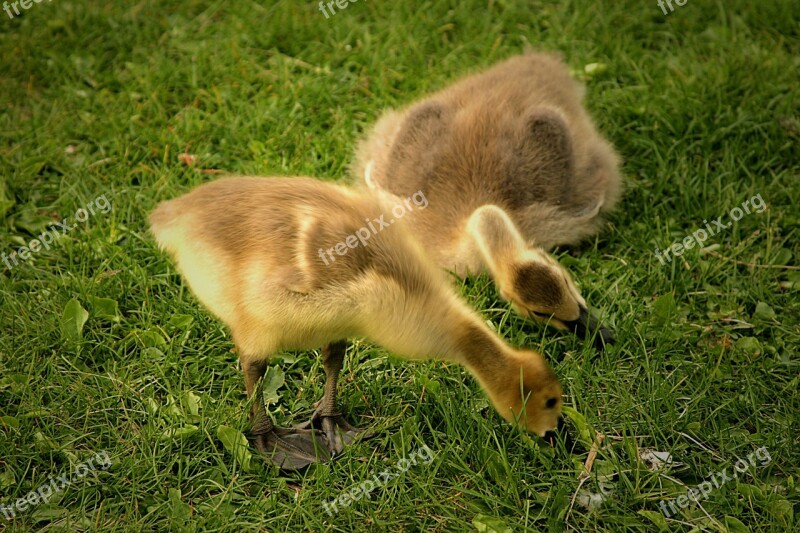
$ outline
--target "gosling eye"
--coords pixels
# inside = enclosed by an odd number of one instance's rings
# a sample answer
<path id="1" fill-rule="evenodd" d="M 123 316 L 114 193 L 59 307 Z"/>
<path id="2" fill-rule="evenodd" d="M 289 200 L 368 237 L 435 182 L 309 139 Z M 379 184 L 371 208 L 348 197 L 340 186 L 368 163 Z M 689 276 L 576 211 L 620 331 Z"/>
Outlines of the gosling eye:
<path id="1" fill-rule="evenodd" d="M 545 406 L 548 409 L 554 409 L 557 403 L 557 398 L 553 397 L 547 400 Z"/>

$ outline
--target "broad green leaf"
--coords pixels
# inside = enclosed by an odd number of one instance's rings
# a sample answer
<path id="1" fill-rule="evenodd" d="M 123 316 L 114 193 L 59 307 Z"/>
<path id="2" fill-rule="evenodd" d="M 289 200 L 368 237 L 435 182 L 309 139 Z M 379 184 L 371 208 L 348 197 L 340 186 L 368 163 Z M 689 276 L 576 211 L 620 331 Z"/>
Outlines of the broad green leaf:
<path id="1" fill-rule="evenodd" d="M 251 471 L 251 462 L 252 455 L 249 449 L 249 444 L 246 437 L 239 431 L 231 427 L 222 425 L 217 428 L 217 435 L 220 440 L 227 451 L 233 455 L 235 459 L 241 466 L 244 471 Z"/>
<path id="2" fill-rule="evenodd" d="M 671 292 L 658 297 L 653 305 L 653 313 L 656 325 L 663 326 L 670 323 L 672 317 L 677 309 L 677 306 L 674 297 Z"/>
<path id="3" fill-rule="evenodd" d="M 13 416 L 8 415 L 6 416 L 0 416 L 0 427 L 8 427 L 19 428 L 19 421 Z"/>
<path id="4" fill-rule="evenodd" d="M 429 390 L 433 393 L 438 393 L 441 387 L 441 385 L 439 381 L 429 379 L 429 378 L 423 376 L 419 378 L 419 380 L 422 386 Z"/>
<path id="5" fill-rule="evenodd" d="M 608 67 L 606 63 L 589 63 L 584 66 L 584 70 L 586 74 L 592 76 L 592 75 L 601 74 L 607 71 Z"/>
<path id="6" fill-rule="evenodd" d="M 769 305 L 764 302 L 758 302 L 755 311 L 753 315 L 753 319 L 770 322 L 776 320 L 777 316 L 775 312 Z"/>
<path id="7" fill-rule="evenodd" d="M 403 423 L 399 431 L 395 431 L 389 437 L 395 450 L 396 456 L 406 456 L 415 448 L 414 440 L 414 436 L 419 434 L 418 424 L 415 417 L 408 417 Z"/>
<path id="8" fill-rule="evenodd" d="M 145 407 L 149 415 L 153 416 L 157 415 L 159 409 L 159 405 L 157 401 L 153 398 L 145 398 Z"/>
<path id="9" fill-rule="evenodd" d="M 198 426 L 190 424 L 189 424 L 176 428 L 170 428 L 164 431 L 159 438 L 161 441 L 171 441 L 177 439 L 183 439 L 191 436 L 199 432 Z"/>
<path id="10" fill-rule="evenodd" d="M 639 510 L 638 514 L 650 520 L 653 524 L 657 526 L 660 531 L 668 530 L 668 527 L 665 516 L 660 512 L 653 511 L 649 510 Z"/>
<path id="11" fill-rule="evenodd" d="M 12 392 L 17 393 L 27 390 L 28 387 L 29 375 L 20 373 L 11 373 L 4 375 L 0 373 L 0 391 L 8 387 Z"/>
<path id="12" fill-rule="evenodd" d="M 25 209 L 18 214 L 14 219 L 14 224 L 17 229 L 24 231 L 32 235 L 36 236 L 40 235 L 46 231 L 52 231 L 48 228 L 58 225 L 56 221 L 49 217 L 41 215 L 34 209 Z M 66 237 L 60 229 L 56 229 L 59 240 L 62 237 Z"/>
<path id="13" fill-rule="evenodd" d="M 60 323 L 62 335 L 68 342 L 76 342 L 82 339 L 82 329 L 88 318 L 89 314 L 76 299 L 72 299 L 66 305 L 63 312 Z"/>
<path id="14" fill-rule="evenodd" d="M 749 533 L 751 530 L 738 519 L 732 516 L 725 516 L 724 521 L 727 528 L 730 533 Z"/>
<path id="15" fill-rule="evenodd" d="M 191 325 L 193 321 L 193 317 L 191 315 L 180 314 L 176 315 L 173 315 L 167 323 L 168 327 L 172 329 L 178 329 L 182 330 L 186 329 Z"/>
<path id="16" fill-rule="evenodd" d="M 173 420 L 178 420 L 182 421 L 186 419 L 186 415 L 176 400 L 172 395 L 168 395 L 167 400 L 167 405 L 160 410 L 162 415 Z"/>
<path id="17" fill-rule="evenodd" d="M 579 440 L 586 446 L 590 448 L 594 441 L 594 434 L 584 416 L 572 407 L 568 406 L 562 406 L 562 413 L 569 418 L 577 428 L 579 435 Z"/>
<path id="18" fill-rule="evenodd" d="M 54 505 L 44 504 L 36 507 L 32 512 L 30 516 L 32 522 L 36 523 L 43 522 L 52 522 L 65 517 L 69 514 L 67 509 Z"/>
<path id="19" fill-rule="evenodd" d="M 266 148 L 263 142 L 253 139 L 248 142 L 248 147 L 253 156 L 258 157 L 264 154 L 266 150 Z"/>
<path id="20" fill-rule="evenodd" d="M 506 525 L 506 524 L 502 519 L 481 514 L 477 514 L 473 519 L 472 523 L 478 532 L 487 533 L 512 533 L 512 529 Z"/>
<path id="21" fill-rule="evenodd" d="M 181 500 L 181 491 L 176 488 L 171 488 L 168 492 L 170 504 L 170 517 L 173 522 L 173 525 L 177 525 L 181 528 L 185 527 L 191 516 L 191 507 Z"/>
<path id="22" fill-rule="evenodd" d="M 583 264 L 581 260 L 568 254 L 558 257 L 559 263 L 565 266 L 573 266 L 577 267 Z"/>
<path id="23" fill-rule="evenodd" d="M 750 500 L 757 501 L 763 500 L 764 496 L 763 491 L 758 487 L 754 485 L 744 484 L 746 483 L 741 483 L 737 485 L 737 490 L 746 497 Z"/>
<path id="24" fill-rule="evenodd" d="M 781 248 L 770 258 L 769 263 L 773 265 L 787 265 L 791 260 L 793 255 L 791 250 L 785 248 Z"/>
<path id="25" fill-rule="evenodd" d="M 770 498 L 768 508 L 771 514 L 777 518 L 780 524 L 785 528 L 793 519 L 793 504 L 786 499 L 778 495 L 772 495 Z"/>
<path id="26" fill-rule="evenodd" d="M 199 411 L 201 407 L 201 398 L 190 391 L 187 391 L 181 398 L 181 404 L 184 410 L 187 414 L 187 419 L 191 422 L 199 422 L 201 418 L 199 415 Z"/>
<path id="27" fill-rule="evenodd" d="M 108 319 L 115 322 L 119 322 L 121 320 L 117 301 L 112 299 L 90 296 L 89 300 L 92 310 L 93 316 L 100 318 Z"/>
<path id="28" fill-rule="evenodd" d="M 161 334 L 161 333 L 153 329 L 138 331 L 137 335 L 145 348 L 157 348 L 162 349 L 167 346 L 167 342 Z"/>
<path id="29" fill-rule="evenodd" d="M 153 358 L 158 359 L 162 359 L 166 356 L 162 351 L 157 348 L 144 348 L 141 353 L 143 359 Z"/>
<path id="30" fill-rule="evenodd" d="M 738 350 L 746 354 L 756 357 L 760 356 L 763 352 L 760 342 L 756 338 L 752 337 L 744 337 L 736 340 L 735 346 Z"/>
<path id="31" fill-rule="evenodd" d="M 488 479 L 491 479 L 500 484 L 514 475 L 507 471 L 507 463 L 497 450 L 485 450 L 484 454 L 483 466 L 488 475 Z"/>
<path id="32" fill-rule="evenodd" d="M 280 397 L 277 390 L 285 384 L 285 376 L 283 371 L 278 367 L 268 367 L 263 379 L 263 399 L 265 406 L 267 406 L 278 401 Z"/>
<path id="33" fill-rule="evenodd" d="M 48 452 L 60 450 L 60 446 L 56 441 L 37 430 L 33 435 L 36 447 L 43 451 Z"/>
<path id="34" fill-rule="evenodd" d="M 47 416 L 51 413 L 47 409 L 43 408 L 37 408 L 26 412 L 20 416 L 23 418 L 37 418 Z"/>
<path id="35" fill-rule="evenodd" d="M 6 468 L 0 475 L 0 489 L 5 489 L 12 486 L 16 485 L 16 478 L 13 470 L 7 465 Z"/>
<path id="36" fill-rule="evenodd" d="M 699 421 L 695 421 L 693 422 L 689 422 L 686 426 L 687 430 L 693 432 L 698 432 L 703 427 L 702 423 L 698 422 Z"/>
<path id="37" fill-rule="evenodd" d="M 195 394 L 191 391 L 189 391 L 183 395 L 182 399 L 182 403 L 188 412 L 193 415 L 198 415 L 201 407 L 201 398 Z"/>

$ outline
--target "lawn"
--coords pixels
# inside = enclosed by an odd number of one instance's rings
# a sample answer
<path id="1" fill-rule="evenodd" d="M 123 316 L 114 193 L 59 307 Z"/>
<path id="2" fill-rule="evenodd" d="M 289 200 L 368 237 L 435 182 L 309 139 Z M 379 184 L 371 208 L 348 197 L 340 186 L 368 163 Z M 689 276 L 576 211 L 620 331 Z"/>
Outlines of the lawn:
<path id="1" fill-rule="evenodd" d="M 689 1 L 665 14 L 656 1 L 362 0 L 326 16 L 315 2 L 181 1 L 96 2 L 73 0 L 23 3 L 0 14 L 0 254 L 0 346 L 0 531 L 733 531 L 794 531 L 800 520 L 800 155 L 800 4 L 795 0 Z M 625 197 L 600 234 L 577 248 L 556 250 L 590 304 L 616 332 L 617 344 L 600 353 L 587 341 L 525 321 L 512 312 L 486 276 L 457 283 L 464 296 L 510 343 L 543 351 L 563 383 L 575 448 L 548 446 L 504 423 L 464 368 L 434 362 L 408 363 L 363 339 L 353 340 L 342 377 L 340 400 L 351 421 L 377 430 L 376 438 L 349 447 L 336 461 L 282 474 L 238 443 L 248 428 L 243 380 L 229 334 L 196 301 L 147 231 L 147 214 L 156 204 L 222 174 L 305 175 L 343 182 L 357 141 L 386 107 L 399 106 L 529 47 L 559 52 L 587 87 L 586 106 L 624 159 Z M 278 424 L 305 421 L 324 388 L 319 351 L 277 355 L 267 396 Z M 706 227 L 714 232 L 703 244 L 676 254 L 672 245 Z M 41 245 L 11 256 L 42 234 Z"/>

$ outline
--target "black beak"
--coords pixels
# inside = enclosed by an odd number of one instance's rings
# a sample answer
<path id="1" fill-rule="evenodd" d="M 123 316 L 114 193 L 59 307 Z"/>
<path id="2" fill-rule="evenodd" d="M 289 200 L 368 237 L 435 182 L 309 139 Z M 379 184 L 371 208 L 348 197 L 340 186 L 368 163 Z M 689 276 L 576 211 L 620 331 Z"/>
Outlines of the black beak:
<path id="1" fill-rule="evenodd" d="M 578 454 L 585 453 L 586 450 L 583 450 L 578 440 L 574 439 L 563 418 L 559 418 L 557 429 L 547 432 L 543 438 L 551 447 L 556 447 L 559 440 L 563 440 L 564 446 L 569 453 Z"/>
<path id="2" fill-rule="evenodd" d="M 598 320 L 594 315 L 590 314 L 587 308 L 581 306 L 579 316 L 576 320 L 564 323 L 580 338 L 584 339 L 587 337 L 594 336 L 595 346 L 601 351 L 606 344 L 612 344 L 615 342 L 611 331 L 601 325 Z"/>

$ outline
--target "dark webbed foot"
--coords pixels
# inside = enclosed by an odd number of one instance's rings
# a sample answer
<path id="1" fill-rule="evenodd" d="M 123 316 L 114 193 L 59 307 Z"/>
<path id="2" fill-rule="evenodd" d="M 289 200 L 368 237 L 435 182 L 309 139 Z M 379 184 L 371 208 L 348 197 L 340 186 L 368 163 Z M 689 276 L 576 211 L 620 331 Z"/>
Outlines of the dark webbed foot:
<path id="1" fill-rule="evenodd" d="M 330 454 L 327 449 L 327 440 L 321 432 L 312 430 L 289 429 L 276 427 L 267 413 L 263 403 L 257 400 L 252 403 L 250 416 L 252 425 L 249 438 L 260 454 L 282 469 L 287 470 L 297 470 L 305 467 L 312 463 L 325 462 L 330 459 Z M 241 356 L 248 398 L 252 400 L 255 394 L 258 382 L 263 378 L 267 366 L 265 360 L 247 358 Z"/>
<path id="2" fill-rule="evenodd" d="M 331 459 L 327 447 L 327 440 L 319 431 L 273 427 L 270 431 L 255 435 L 251 435 L 251 439 L 257 450 L 274 464 L 284 470 L 299 470 L 313 463 L 326 462 Z"/>
<path id="3" fill-rule="evenodd" d="M 345 445 L 349 445 L 358 438 L 367 438 L 372 435 L 363 429 L 352 426 L 344 417 L 341 413 L 336 412 L 332 413 L 323 414 L 322 405 L 315 410 L 310 420 L 295 427 L 301 429 L 311 428 L 318 429 L 324 432 L 328 445 L 328 450 L 334 455 L 342 453 Z"/>
<path id="4" fill-rule="evenodd" d="M 296 427 L 300 429 L 307 429 L 311 428 L 323 431 L 327 440 L 328 448 L 332 455 L 340 454 L 343 450 L 345 445 L 352 443 L 359 436 L 364 437 L 364 431 L 349 424 L 338 409 L 336 399 L 336 389 L 346 350 L 346 341 L 342 340 L 324 346 L 322 352 L 326 376 L 325 391 L 323 397 L 309 421 Z"/>

